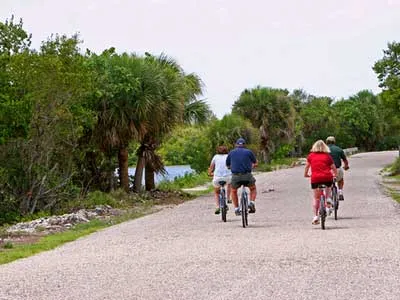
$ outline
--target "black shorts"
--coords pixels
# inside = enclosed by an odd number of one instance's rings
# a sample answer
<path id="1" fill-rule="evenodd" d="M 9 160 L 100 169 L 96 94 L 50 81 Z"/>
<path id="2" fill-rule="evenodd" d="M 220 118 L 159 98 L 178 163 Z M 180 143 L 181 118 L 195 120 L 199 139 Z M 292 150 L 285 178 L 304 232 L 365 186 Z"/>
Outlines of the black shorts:
<path id="1" fill-rule="evenodd" d="M 331 187 L 332 185 L 332 181 L 328 181 L 330 182 L 325 182 L 311 183 L 311 188 L 313 189 L 317 189 L 319 185 L 325 185 L 327 187 Z"/>
<path id="2" fill-rule="evenodd" d="M 232 174 L 231 180 L 231 184 L 233 188 L 238 189 L 244 182 L 245 184 L 244 185 L 248 187 L 251 186 L 255 184 L 256 180 L 252 174 L 253 173 L 242 173 L 240 174 Z"/>

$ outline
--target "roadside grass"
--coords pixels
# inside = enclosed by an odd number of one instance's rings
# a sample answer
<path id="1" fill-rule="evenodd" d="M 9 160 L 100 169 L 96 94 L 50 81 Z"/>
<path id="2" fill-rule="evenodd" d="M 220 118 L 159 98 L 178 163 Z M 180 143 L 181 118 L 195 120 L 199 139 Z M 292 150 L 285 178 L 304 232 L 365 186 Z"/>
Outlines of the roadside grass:
<path id="1" fill-rule="evenodd" d="M 34 239 L 32 243 L 24 244 L 14 243 L 7 241 L 0 250 L 0 265 L 8 263 L 18 259 L 25 258 L 41 252 L 51 250 L 61 245 L 75 240 L 79 238 L 116 224 L 126 221 L 141 217 L 147 213 L 145 212 L 129 212 L 121 216 L 111 218 L 107 220 L 102 220 L 96 219 L 86 223 L 78 224 L 69 230 L 41 237 L 37 240 Z"/>
<path id="2" fill-rule="evenodd" d="M 291 166 L 300 159 L 298 158 L 281 158 L 279 159 L 274 159 L 269 163 L 259 163 L 259 164 L 255 170 L 255 171 L 262 172 L 269 172 L 283 168 L 286 168 Z"/>
<path id="3" fill-rule="evenodd" d="M 162 190 L 179 190 L 183 188 L 192 188 L 198 186 L 203 185 L 207 183 L 211 180 L 207 173 L 208 172 L 203 172 L 199 173 L 186 173 L 185 175 L 177 177 L 172 181 L 161 181 L 158 185 L 157 187 Z"/>
<path id="4" fill-rule="evenodd" d="M 389 194 L 393 199 L 399 203 L 400 203 L 400 158 L 397 158 L 395 162 L 392 164 L 388 166 L 383 169 L 383 172 L 386 173 L 383 177 L 383 183 L 387 190 Z"/>
<path id="5" fill-rule="evenodd" d="M 9 235 L 6 231 L 6 226 L 0 227 L 0 238 L 4 238 L 7 240 L 0 245 L 0 265 L 31 256 L 41 252 L 51 250 L 61 245 L 75 240 L 113 225 L 137 218 L 153 212 L 155 205 L 172 203 L 176 204 L 203 195 L 211 193 L 213 189 L 211 185 L 207 186 L 212 180 L 205 171 L 199 174 L 185 174 L 184 176 L 178 177 L 173 181 L 164 181 L 159 183 L 157 187 L 161 192 L 161 198 L 155 199 L 148 193 L 136 194 L 127 194 L 123 191 L 119 190 L 109 193 L 104 193 L 97 191 L 91 193 L 84 199 L 78 199 L 71 201 L 59 208 L 59 213 L 65 213 L 72 210 L 77 210 L 83 208 L 92 208 L 98 205 L 109 205 L 115 208 L 120 208 L 126 210 L 125 214 L 118 216 L 112 216 L 107 219 L 94 219 L 89 222 L 76 225 L 68 230 L 43 236 L 40 231 L 34 236 L 30 236 L 30 242 L 7 241 Z M 272 161 L 271 164 L 262 164 L 255 170 L 261 172 L 267 172 L 291 165 L 296 159 L 289 158 Z M 47 211 L 36 215 L 32 215 L 21 219 L 20 221 L 28 221 L 42 217 L 51 216 Z M 204 185 L 204 189 L 195 189 L 185 192 L 185 195 L 179 193 L 180 190 L 194 188 Z M 173 194 L 172 198 L 163 199 L 162 196 Z M 19 235 L 19 233 L 13 233 L 14 237 Z M 27 235 L 24 233 L 20 233 L 21 237 Z"/>

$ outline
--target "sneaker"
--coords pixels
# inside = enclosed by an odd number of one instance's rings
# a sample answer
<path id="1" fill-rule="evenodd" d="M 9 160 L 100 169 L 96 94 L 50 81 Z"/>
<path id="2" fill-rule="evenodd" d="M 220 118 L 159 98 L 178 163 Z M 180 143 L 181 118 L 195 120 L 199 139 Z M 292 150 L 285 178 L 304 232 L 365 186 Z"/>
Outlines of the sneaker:
<path id="1" fill-rule="evenodd" d="M 255 207 L 255 203 L 252 201 L 251 200 L 248 206 L 249 210 L 249 213 L 255 213 L 256 211 Z"/>
<path id="2" fill-rule="evenodd" d="M 240 216 L 241 214 L 241 212 L 239 208 L 235 208 L 235 214 L 236 216 Z"/>
<path id="3" fill-rule="evenodd" d="M 319 218 L 320 217 L 316 216 L 313 218 L 312 224 L 314 225 L 318 225 L 319 223 Z"/>
<path id="4" fill-rule="evenodd" d="M 215 211 L 216 216 L 217 215 L 220 214 L 220 208 L 216 208 Z"/>
<path id="5" fill-rule="evenodd" d="M 231 204 L 232 202 L 231 198 L 230 200 L 229 198 L 227 201 L 228 204 Z"/>

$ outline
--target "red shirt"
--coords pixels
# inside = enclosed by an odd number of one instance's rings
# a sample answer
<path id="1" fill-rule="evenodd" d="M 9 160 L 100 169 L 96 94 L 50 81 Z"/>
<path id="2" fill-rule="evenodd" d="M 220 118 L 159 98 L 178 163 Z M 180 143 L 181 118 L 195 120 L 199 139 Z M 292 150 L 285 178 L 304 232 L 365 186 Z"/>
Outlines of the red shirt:
<path id="1" fill-rule="evenodd" d="M 307 160 L 310 164 L 311 168 L 311 183 L 316 183 L 329 182 L 333 180 L 333 175 L 331 170 L 331 166 L 334 162 L 329 153 L 317 152 L 312 152 L 308 155 Z"/>

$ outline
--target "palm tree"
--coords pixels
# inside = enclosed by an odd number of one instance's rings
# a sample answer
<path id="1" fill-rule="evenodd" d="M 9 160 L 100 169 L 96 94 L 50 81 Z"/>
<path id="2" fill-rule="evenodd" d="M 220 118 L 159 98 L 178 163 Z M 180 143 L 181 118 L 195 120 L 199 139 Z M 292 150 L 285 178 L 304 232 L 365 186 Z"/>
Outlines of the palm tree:
<path id="1" fill-rule="evenodd" d="M 160 84 L 163 79 L 159 73 L 149 68 L 144 59 L 135 55 L 124 54 L 118 55 L 111 50 L 105 52 L 100 56 L 93 55 L 92 59 L 95 71 L 99 74 L 97 80 L 96 100 L 95 105 L 98 112 L 98 121 L 93 134 L 95 139 L 98 143 L 103 151 L 110 160 L 117 153 L 119 168 L 119 176 L 121 185 L 128 193 L 129 189 L 128 164 L 128 146 L 130 141 L 135 140 L 141 140 L 153 125 L 152 120 L 154 116 L 154 107 L 160 106 L 157 100 L 163 95 L 163 88 Z M 114 168 L 110 168 L 110 178 L 113 177 Z"/>
<path id="2" fill-rule="evenodd" d="M 147 133 L 143 138 L 137 153 L 138 157 L 138 161 L 135 176 L 135 190 L 139 191 L 141 187 L 143 168 L 145 169 L 145 186 L 146 190 L 151 190 L 155 188 L 154 175 L 155 172 L 165 172 L 165 168 L 160 156 L 155 152 L 159 145 L 161 139 L 175 127 L 178 123 L 197 123 L 205 122 L 211 115 L 209 107 L 204 100 L 198 100 L 197 96 L 202 94 L 202 83 L 198 76 L 194 74 L 186 75 L 177 62 L 171 58 L 163 54 L 157 57 L 151 55 L 146 52 L 146 61 L 150 68 L 156 68 L 162 75 L 163 79 L 160 83 L 163 87 L 163 93 L 160 99 L 156 99 L 158 104 L 154 108 L 152 122 Z"/>
<path id="3" fill-rule="evenodd" d="M 294 122 L 296 113 L 293 104 L 288 96 L 289 92 L 286 90 L 267 88 L 259 86 L 250 90 L 247 89 L 242 92 L 238 100 L 234 103 L 232 111 L 250 120 L 255 127 L 259 128 L 260 132 L 261 146 L 261 150 L 265 163 L 270 159 L 270 154 L 274 152 L 282 142 L 291 143 L 294 136 L 295 126 Z"/>

